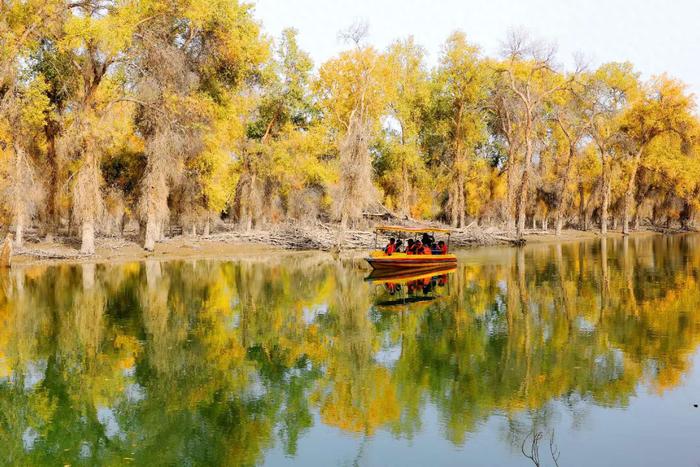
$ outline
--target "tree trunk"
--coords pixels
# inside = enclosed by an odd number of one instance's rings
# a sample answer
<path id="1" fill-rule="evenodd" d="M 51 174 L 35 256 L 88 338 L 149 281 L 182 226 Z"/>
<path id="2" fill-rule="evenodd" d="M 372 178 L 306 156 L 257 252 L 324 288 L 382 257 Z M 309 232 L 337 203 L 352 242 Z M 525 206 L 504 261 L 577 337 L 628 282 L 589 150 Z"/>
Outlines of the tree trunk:
<path id="1" fill-rule="evenodd" d="M 94 254 L 95 250 L 95 238 L 94 223 L 92 219 L 88 220 L 84 220 L 82 224 L 82 228 L 81 253 L 86 254 Z"/>
<path id="2" fill-rule="evenodd" d="M 683 230 L 690 230 L 690 221 L 692 217 L 692 206 L 688 200 L 683 200 L 683 207 L 680 214 L 679 219 L 680 225 Z"/>
<path id="3" fill-rule="evenodd" d="M 607 162 L 603 161 L 603 181 L 602 192 L 601 215 L 601 224 L 600 231 L 603 236 L 607 235 L 608 210 L 610 201 L 611 190 L 609 168 L 607 165 Z"/>
<path id="4" fill-rule="evenodd" d="M 23 243 L 23 237 L 24 223 L 26 215 L 25 204 L 25 193 L 23 193 L 24 170 L 24 163 L 25 151 L 16 142 L 13 146 L 15 158 L 15 164 L 12 183 L 12 194 L 13 210 L 15 226 L 15 247 L 21 247 Z"/>
<path id="5" fill-rule="evenodd" d="M 507 180 L 506 181 L 507 185 L 506 202 L 506 213 L 505 211 L 507 227 L 509 231 L 515 230 L 516 222 L 514 214 L 515 182 L 515 176 L 514 172 L 515 162 L 515 150 L 509 147 L 509 152 L 506 173 Z"/>
<path id="6" fill-rule="evenodd" d="M 152 214 L 147 217 L 146 225 L 144 241 L 144 249 L 148 251 L 153 251 L 158 234 L 158 223 L 152 218 L 154 217 Z"/>
<path id="7" fill-rule="evenodd" d="M 555 222 L 555 234 L 556 236 L 560 236 L 562 232 L 563 226 L 563 218 L 560 213 L 558 213 L 557 218 Z"/>
<path id="8" fill-rule="evenodd" d="M 640 148 L 637 152 L 634 157 L 630 175 L 627 186 L 627 189 L 624 200 L 623 227 L 622 225 L 623 235 L 629 235 L 629 224 L 632 205 L 634 197 L 634 193 L 636 186 L 636 177 L 641 160 L 643 148 Z"/>
<path id="9" fill-rule="evenodd" d="M 58 159 L 55 144 L 58 130 L 56 121 L 50 120 L 45 127 L 45 132 L 47 143 L 46 155 L 48 164 L 48 180 L 46 204 L 46 224 L 45 229 L 46 237 L 46 241 L 52 241 L 58 232 L 59 224 L 58 197 L 58 174 L 59 170 Z"/>
<path id="10" fill-rule="evenodd" d="M 555 217 L 555 235 L 560 236 L 561 235 L 563 220 L 563 214 L 568 204 L 569 199 L 568 190 L 567 188 L 569 183 L 571 168 L 575 153 L 575 145 L 570 142 L 567 160 L 565 167 L 560 191 L 557 197 L 558 200 Z"/>
<path id="11" fill-rule="evenodd" d="M 191 232 L 191 236 L 196 237 L 197 235 L 196 223 L 193 222 L 192 225 Z"/>
<path id="12" fill-rule="evenodd" d="M 461 172 L 458 181 L 458 193 L 459 207 L 458 218 L 459 216 L 458 226 L 461 228 L 466 226 L 466 202 L 464 190 L 465 190 L 465 183 L 464 176 Z"/>
<path id="13" fill-rule="evenodd" d="M 465 226 L 465 209 L 466 211 L 464 192 L 464 176 L 460 170 L 452 181 L 450 190 L 448 203 L 449 209 L 449 214 L 451 225 L 455 228 L 459 228 Z"/>
<path id="14" fill-rule="evenodd" d="M 581 228 L 585 231 L 587 230 L 588 226 L 586 213 L 585 198 L 585 193 L 583 183 L 579 182 L 579 217 L 580 217 L 579 221 L 581 224 Z"/>
<path id="15" fill-rule="evenodd" d="M 400 206 L 397 212 L 402 216 L 408 217 L 410 214 L 410 184 L 407 167 L 405 162 L 402 162 L 402 180 L 401 199 Z"/>
<path id="16" fill-rule="evenodd" d="M 16 221 L 15 233 L 15 237 L 14 244 L 15 242 L 15 247 L 19 248 L 22 247 L 23 243 L 23 223 L 20 219 Z"/>
<path id="17" fill-rule="evenodd" d="M 526 215 L 528 187 L 530 174 L 532 153 L 532 142 L 528 135 L 526 139 L 526 147 L 523 172 L 518 191 L 516 209 L 517 220 L 516 233 L 516 239 L 522 239 L 525 227 Z"/>
<path id="18" fill-rule="evenodd" d="M 211 219 L 207 218 L 204 225 L 203 236 L 208 237 L 210 234 L 210 220 Z"/>

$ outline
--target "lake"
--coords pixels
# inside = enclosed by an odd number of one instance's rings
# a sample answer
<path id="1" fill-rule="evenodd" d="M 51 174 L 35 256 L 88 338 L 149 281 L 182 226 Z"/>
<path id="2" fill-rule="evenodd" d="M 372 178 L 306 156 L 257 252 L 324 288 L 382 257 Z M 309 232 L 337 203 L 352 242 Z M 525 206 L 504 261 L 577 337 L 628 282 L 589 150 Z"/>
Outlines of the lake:
<path id="1" fill-rule="evenodd" d="M 207 260 L 93 265 L 31 266 L 0 274 L 0 461 L 13 465 L 380 465 L 559 465 L 563 466 L 680 465 L 697 466 L 700 458 L 700 380 L 700 234 L 477 249 L 460 252 L 456 271 L 415 278 L 369 281 L 359 261 L 336 262 L 327 254 L 293 253 L 230 261 Z"/>

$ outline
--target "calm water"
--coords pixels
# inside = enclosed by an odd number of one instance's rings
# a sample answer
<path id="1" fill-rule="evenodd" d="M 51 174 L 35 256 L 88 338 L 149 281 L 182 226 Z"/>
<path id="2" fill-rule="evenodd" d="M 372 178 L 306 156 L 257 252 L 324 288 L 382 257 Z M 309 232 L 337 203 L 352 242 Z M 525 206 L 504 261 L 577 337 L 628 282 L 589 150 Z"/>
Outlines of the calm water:
<path id="1" fill-rule="evenodd" d="M 444 277 L 392 286 L 364 281 L 367 272 L 317 254 L 294 254 L 260 260 L 153 262 L 119 265 L 32 267 L 0 275 L 0 459 L 8 464 L 92 465 L 96 464 L 199 465 L 535 465 L 527 456 L 539 456 L 541 465 L 570 465 L 699 465 L 700 456 L 700 386 L 700 235 L 475 250 L 461 253 L 457 271 Z"/>

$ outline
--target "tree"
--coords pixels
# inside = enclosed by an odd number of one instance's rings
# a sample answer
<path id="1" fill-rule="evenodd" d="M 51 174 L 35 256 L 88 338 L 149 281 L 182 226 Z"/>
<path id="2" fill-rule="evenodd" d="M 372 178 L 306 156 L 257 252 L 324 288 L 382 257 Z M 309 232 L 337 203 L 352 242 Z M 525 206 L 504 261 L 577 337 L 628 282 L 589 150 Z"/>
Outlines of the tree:
<path id="1" fill-rule="evenodd" d="M 522 133 L 524 152 L 522 160 L 522 173 L 516 195 L 516 237 L 522 239 L 525 224 L 527 199 L 532 168 L 532 163 L 537 127 L 545 118 L 544 110 L 547 98 L 565 89 L 570 80 L 566 80 L 554 71 L 554 48 L 533 41 L 523 32 L 512 31 L 503 49 L 504 59 L 496 71 L 504 76 L 502 83 L 513 97 L 503 102 L 516 106 L 510 113 L 517 121 L 517 125 Z"/>
<path id="2" fill-rule="evenodd" d="M 238 164 L 239 177 L 234 208 L 235 215 L 247 231 L 262 218 L 273 219 L 282 215 L 297 215 L 306 210 L 314 217 L 313 213 L 319 210 L 318 202 L 311 194 L 311 185 L 321 180 L 314 180 L 314 170 L 319 164 L 317 157 L 320 147 L 315 147 L 318 131 L 318 111 L 312 101 L 311 80 L 312 62 L 307 53 L 298 47 L 295 29 L 286 29 L 276 44 L 272 59 L 263 66 L 257 107 L 247 129 L 248 141 Z M 284 214 L 274 212 L 284 207 Z"/>
<path id="3" fill-rule="evenodd" d="M 424 124 L 423 119 L 429 98 L 429 76 L 425 64 L 425 50 L 417 44 L 412 37 L 392 43 L 387 52 L 387 59 L 392 74 L 390 78 L 394 88 L 389 105 L 389 122 L 384 129 L 385 140 L 382 145 L 377 162 L 380 182 L 385 191 L 386 199 L 400 216 L 419 215 L 427 209 L 419 205 L 419 189 L 425 190 L 429 188 L 425 183 L 426 171 L 423 151 L 420 144 L 421 130 Z"/>
<path id="4" fill-rule="evenodd" d="M 696 121 L 692 113 L 694 106 L 692 99 L 687 93 L 685 86 L 681 83 L 665 76 L 661 76 L 654 79 L 649 88 L 643 91 L 641 96 L 634 102 L 624 116 L 621 125 L 621 132 L 632 141 L 633 151 L 632 159 L 630 163 L 628 179 L 624 201 L 623 228 L 623 234 L 629 234 L 629 224 L 631 217 L 632 204 L 637 187 L 636 181 L 638 171 L 648 146 L 658 137 L 664 133 L 673 132 L 688 141 L 691 132 Z"/>
<path id="5" fill-rule="evenodd" d="M 33 166 L 41 156 L 43 140 L 42 132 L 46 119 L 53 109 L 45 94 L 47 86 L 44 77 L 32 75 L 27 68 L 28 59 L 39 47 L 43 37 L 53 35 L 60 27 L 61 22 L 68 9 L 62 1 L 7 1 L 0 4 L 0 152 L 10 154 L 4 161 L 8 184 L 0 187 L 5 193 L 5 200 L 12 207 L 10 215 L 15 226 L 15 241 L 18 246 L 22 245 L 24 228 L 40 198 L 39 184 Z"/>
<path id="6" fill-rule="evenodd" d="M 49 242 L 57 235 L 60 226 L 61 208 L 61 200 L 60 185 L 65 179 L 62 169 L 57 148 L 60 135 L 63 130 L 63 124 L 68 120 L 64 112 L 71 107 L 72 101 L 79 89 L 79 80 L 75 72 L 72 49 L 64 50 L 58 49 L 65 34 L 65 28 L 50 37 L 43 37 L 38 47 L 31 55 L 31 73 L 45 80 L 47 84 L 46 94 L 50 103 L 50 109 L 46 114 L 44 129 L 44 137 L 46 145 L 44 158 L 47 168 L 44 182 L 46 195 L 45 202 L 45 211 L 41 217 L 43 224 L 42 228 Z"/>
<path id="7" fill-rule="evenodd" d="M 467 187 L 470 177 L 476 177 L 478 173 L 475 169 L 476 147 L 485 140 L 485 121 L 483 109 L 487 94 L 488 72 L 481 62 L 478 48 L 468 43 L 464 34 L 457 31 L 449 37 L 443 49 L 439 64 L 433 78 L 432 114 L 430 118 L 433 122 L 434 130 L 444 144 L 436 147 L 438 155 L 446 167 L 447 189 L 446 216 L 454 227 L 466 227 L 467 204 L 468 194 Z"/>
<path id="8" fill-rule="evenodd" d="M 564 213 L 568 206 L 571 196 L 569 186 L 576 158 L 579 152 L 581 143 L 585 136 L 587 127 L 585 117 L 581 111 L 582 105 L 576 92 L 561 93 L 555 97 L 550 118 L 553 120 L 564 143 L 564 154 L 557 157 L 559 165 L 563 165 L 557 172 L 558 183 L 555 188 L 554 196 L 555 204 L 555 235 L 561 235 L 564 219 Z M 572 84 L 576 86 L 577 82 Z"/>
<path id="9" fill-rule="evenodd" d="M 594 72 L 584 78 L 585 85 L 581 101 L 583 110 L 587 120 L 588 131 L 594 143 L 601 161 L 602 170 L 601 179 L 601 234 L 607 235 L 608 209 L 610 204 L 611 186 L 611 178 L 614 160 L 614 154 L 620 152 L 621 136 L 619 130 L 622 118 L 631 101 L 635 100 L 638 90 L 638 75 L 634 72 L 631 63 L 609 63 L 601 66 Z"/>
<path id="10" fill-rule="evenodd" d="M 391 88 L 387 87 L 387 79 L 389 72 L 386 59 L 373 48 L 361 44 L 367 33 L 366 25 L 356 24 L 340 35 L 354 43 L 354 48 L 343 52 L 337 58 L 329 60 L 321 66 L 316 87 L 319 94 L 321 109 L 336 142 L 339 159 L 339 180 L 333 197 L 335 217 L 340 220 L 341 229 L 345 229 L 349 223 L 354 223 L 360 219 L 365 209 L 376 200 L 376 191 L 372 182 L 372 168 L 370 152 L 371 139 L 376 133 L 380 118 L 390 98 Z"/>
<path id="11" fill-rule="evenodd" d="M 137 126 L 144 138 L 147 163 L 142 183 L 141 214 L 145 224 L 144 249 L 153 251 L 156 241 L 162 237 L 169 210 L 168 199 L 170 187 L 182 172 L 185 161 L 201 152 L 203 136 L 215 117 L 215 108 L 226 102 L 228 93 L 235 89 L 252 76 L 267 51 L 261 40 L 258 25 L 251 19 L 250 6 L 233 1 L 195 2 L 182 1 L 175 2 L 152 2 L 141 13 L 143 18 L 136 27 L 133 44 L 129 52 L 131 77 L 135 86 L 135 99 L 138 109 L 136 118 Z"/>

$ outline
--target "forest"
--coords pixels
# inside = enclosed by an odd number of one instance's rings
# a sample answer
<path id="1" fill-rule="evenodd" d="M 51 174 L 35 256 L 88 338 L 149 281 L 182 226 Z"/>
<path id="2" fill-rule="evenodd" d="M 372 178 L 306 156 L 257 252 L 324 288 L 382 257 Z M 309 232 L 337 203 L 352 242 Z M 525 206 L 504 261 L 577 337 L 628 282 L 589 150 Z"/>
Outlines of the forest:
<path id="1" fill-rule="evenodd" d="M 312 225 L 318 222 L 334 223 L 341 229 L 366 227 L 369 214 L 388 213 L 400 220 L 442 222 L 456 227 L 501 226 L 521 239 L 526 228 L 534 226 L 560 234 L 563 228 L 596 229 L 604 236 L 611 228 L 626 234 L 642 226 L 693 229 L 700 200 L 700 127 L 693 96 L 683 82 L 667 75 L 645 78 L 628 62 L 607 63 L 594 67 L 579 59 L 571 69 L 563 68 L 554 46 L 516 29 L 506 35 L 498 56 L 487 56 L 467 33 L 449 31 L 434 66 L 430 66 L 426 50 L 411 37 L 398 39 L 383 51 L 367 44 L 368 26 L 360 22 L 337 34 L 346 50 L 318 65 L 298 46 L 295 29 L 285 30 L 279 38 L 266 36 L 251 4 L 226 0 L 5 0 L 0 1 L 0 231 L 12 231 L 19 247 L 29 232 L 40 238 L 76 237 L 86 255 L 95 252 L 95 236 L 119 236 L 134 228 L 147 251 L 172 232 L 208 235 L 214 228 L 261 229 L 280 224 Z"/>

